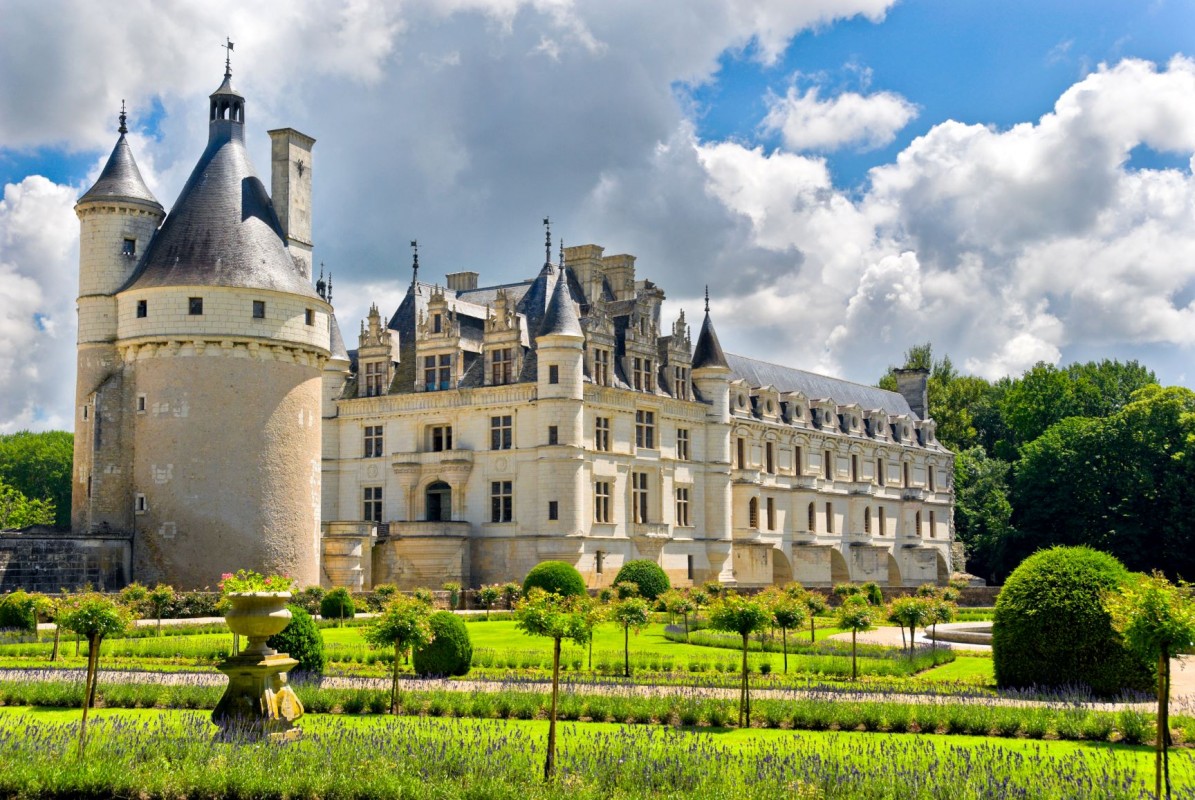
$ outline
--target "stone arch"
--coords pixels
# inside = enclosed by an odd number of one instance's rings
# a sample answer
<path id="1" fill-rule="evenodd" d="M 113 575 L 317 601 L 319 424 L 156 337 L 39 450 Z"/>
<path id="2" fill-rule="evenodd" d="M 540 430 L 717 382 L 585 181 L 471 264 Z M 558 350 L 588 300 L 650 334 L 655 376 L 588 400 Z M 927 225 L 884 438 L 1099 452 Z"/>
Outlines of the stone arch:
<path id="1" fill-rule="evenodd" d="M 450 485 L 442 480 L 437 479 L 426 486 L 424 490 L 424 499 L 425 521 L 433 522 L 438 521 L 450 521 L 452 517 L 452 490 Z"/>
<path id="2" fill-rule="evenodd" d="M 779 549 L 772 549 L 772 581 L 773 585 L 781 586 L 791 582 L 793 579 L 793 573 L 791 563 L 783 551 Z"/>
<path id="3" fill-rule="evenodd" d="M 830 553 L 831 583 L 835 585 L 841 583 L 846 583 L 850 582 L 850 577 L 849 568 L 846 560 L 842 553 L 836 548 L 830 548 Z"/>
<path id="4" fill-rule="evenodd" d="M 890 551 L 887 556 L 888 585 L 892 587 L 898 587 L 903 586 L 903 580 L 898 561 Z"/>
<path id="5" fill-rule="evenodd" d="M 938 585 L 943 586 L 949 583 L 950 573 L 946 560 L 940 551 L 936 553 L 936 575 Z"/>

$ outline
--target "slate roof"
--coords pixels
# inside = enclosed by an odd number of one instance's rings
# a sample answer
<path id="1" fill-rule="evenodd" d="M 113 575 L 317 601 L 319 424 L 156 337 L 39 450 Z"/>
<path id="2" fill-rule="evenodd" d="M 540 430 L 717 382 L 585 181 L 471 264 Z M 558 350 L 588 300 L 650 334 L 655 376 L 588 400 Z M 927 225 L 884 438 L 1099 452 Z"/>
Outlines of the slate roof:
<path id="1" fill-rule="evenodd" d="M 865 410 L 879 409 L 889 414 L 906 414 L 913 418 L 917 418 L 902 395 L 874 387 L 834 378 L 727 353 L 725 358 L 733 376 L 753 387 L 772 386 L 781 392 L 800 392 L 810 399 L 829 399 L 840 405 L 857 404 Z"/>
<path id="2" fill-rule="evenodd" d="M 537 336 L 558 335 L 563 335 L 583 338 L 584 334 L 581 328 L 575 304 L 569 286 L 567 274 L 557 279 L 551 298 L 540 325 Z"/>
<path id="3" fill-rule="evenodd" d="M 330 343 L 329 348 L 331 359 L 342 359 L 349 362 L 350 358 L 334 312 L 329 316 L 329 329 Z"/>
<path id="4" fill-rule="evenodd" d="M 729 367 L 717 336 L 707 309 L 697 341 L 694 347 L 692 359 L 692 369 L 707 367 Z"/>
<path id="5" fill-rule="evenodd" d="M 107 162 L 95 184 L 79 199 L 79 203 L 108 199 L 119 199 L 136 201 L 151 206 L 160 211 L 162 207 L 145 183 L 140 173 L 125 135 L 121 133 Z"/>

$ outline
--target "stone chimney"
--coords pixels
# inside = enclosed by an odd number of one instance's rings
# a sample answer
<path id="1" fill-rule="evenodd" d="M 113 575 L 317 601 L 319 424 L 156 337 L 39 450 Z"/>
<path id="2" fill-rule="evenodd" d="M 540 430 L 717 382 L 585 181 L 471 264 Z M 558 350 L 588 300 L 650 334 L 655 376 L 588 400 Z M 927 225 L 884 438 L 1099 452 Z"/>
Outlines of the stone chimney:
<path id="1" fill-rule="evenodd" d="M 922 368 L 915 368 L 911 369 L 897 369 L 893 371 L 897 381 L 899 392 L 906 400 L 916 416 L 921 419 L 928 419 L 928 382 L 929 370 Z"/>
<path id="2" fill-rule="evenodd" d="M 292 128 L 285 128 L 268 131 L 271 138 L 271 184 L 272 200 L 296 266 L 302 276 L 310 281 L 312 273 L 312 231 L 311 210 L 312 188 L 312 148 L 316 140 Z"/>
<path id="3" fill-rule="evenodd" d="M 447 288 L 452 291 L 457 292 L 473 290 L 477 288 L 479 273 L 471 271 L 463 271 L 446 275 Z"/>

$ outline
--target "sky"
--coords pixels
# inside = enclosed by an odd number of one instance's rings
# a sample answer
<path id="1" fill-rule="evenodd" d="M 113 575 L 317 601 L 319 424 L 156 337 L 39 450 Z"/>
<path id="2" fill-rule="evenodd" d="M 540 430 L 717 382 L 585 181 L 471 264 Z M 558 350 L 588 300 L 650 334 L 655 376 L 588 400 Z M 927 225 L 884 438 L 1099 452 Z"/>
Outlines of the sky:
<path id="1" fill-rule="evenodd" d="M 567 245 L 590 243 L 637 256 L 637 273 L 666 291 L 665 326 L 683 309 L 696 325 L 708 284 L 714 322 L 726 350 L 871 384 L 912 345 L 928 341 L 961 370 L 996 380 L 1034 365 L 1106 358 L 1138 359 L 1165 383 L 1195 387 L 1195 0 L 982 3 L 951 0 L 361 0 L 189 2 L 48 0 L 4 3 L 0 47 L 0 432 L 72 427 L 79 228 L 72 206 L 98 175 L 114 144 L 120 101 L 128 103 L 131 145 L 146 182 L 168 211 L 207 142 L 207 96 L 222 80 L 225 36 L 233 39 L 233 83 L 246 97 L 247 141 L 259 174 L 269 183 L 268 129 L 291 126 L 316 138 L 313 163 L 315 260 L 333 274 L 336 312 L 349 342 L 372 302 L 392 314 L 410 279 L 410 239 L 419 240 L 422 280 L 473 269 L 485 285 L 531 278 L 543 262 L 543 216 Z"/>

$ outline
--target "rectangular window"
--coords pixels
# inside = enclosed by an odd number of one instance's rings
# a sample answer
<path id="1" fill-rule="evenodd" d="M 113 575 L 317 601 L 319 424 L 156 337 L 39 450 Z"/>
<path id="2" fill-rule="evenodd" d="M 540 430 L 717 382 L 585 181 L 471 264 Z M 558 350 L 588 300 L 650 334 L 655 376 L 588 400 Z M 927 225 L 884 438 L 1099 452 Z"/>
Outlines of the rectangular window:
<path id="1" fill-rule="evenodd" d="M 882 536 L 886 535 L 886 513 L 885 508 L 881 506 L 878 510 L 878 535 Z"/>
<path id="2" fill-rule="evenodd" d="M 832 503 L 828 502 L 825 504 L 826 522 L 826 531 L 829 533 L 834 533 L 834 520 L 833 507 Z"/>
<path id="3" fill-rule="evenodd" d="M 852 453 L 851 458 L 851 478 L 852 482 L 859 482 L 859 462 L 858 455 Z"/>
<path id="4" fill-rule="evenodd" d="M 794 458 L 794 466 L 795 474 L 799 476 L 804 475 L 804 461 L 803 448 L 799 445 L 795 447 Z"/>
<path id="5" fill-rule="evenodd" d="M 906 462 L 903 465 L 903 487 L 907 488 L 911 488 L 912 484 L 911 479 L 911 471 L 910 464 Z"/>
<path id="6" fill-rule="evenodd" d="M 438 313 L 433 315 L 432 320 L 432 332 L 438 334 L 443 332 L 442 315 Z"/>
<path id="7" fill-rule="evenodd" d="M 746 459 L 745 455 L 746 441 L 744 437 L 738 437 L 736 441 L 735 462 L 734 466 L 738 469 L 746 469 Z"/>
<path id="8" fill-rule="evenodd" d="M 368 458 L 379 457 L 383 457 L 383 426 L 366 426 L 364 429 L 364 457 Z"/>
<path id="9" fill-rule="evenodd" d="M 559 516 L 558 511 L 558 501 L 549 501 L 548 506 L 548 520 L 558 520 Z"/>
<path id="10" fill-rule="evenodd" d="M 652 359 L 636 357 L 633 360 L 633 385 L 636 390 L 649 392 L 654 391 L 653 373 L 654 375 L 653 363 Z"/>
<path id="11" fill-rule="evenodd" d="M 641 410 L 636 410 L 636 446 L 639 448 L 654 449 L 655 445 L 655 421 L 654 412 Z"/>
<path id="12" fill-rule="evenodd" d="M 138 492 L 135 496 L 135 514 L 144 514 L 147 510 L 146 496 Z"/>
<path id="13" fill-rule="evenodd" d="M 313 309 L 305 309 L 305 324 L 312 327 L 315 323 L 315 313 Z"/>
<path id="14" fill-rule="evenodd" d="M 559 369 L 558 365 L 549 365 L 548 378 L 548 384 L 559 384 Z"/>
<path id="15" fill-rule="evenodd" d="M 136 240 L 131 238 L 124 238 L 122 245 L 122 255 L 130 258 L 136 255 Z"/>
<path id="16" fill-rule="evenodd" d="M 491 449 L 496 450 L 504 450 L 511 449 L 513 445 L 512 438 L 512 415 L 491 416 Z"/>
<path id="17" fill-rule="evenodd" d="M 365 380 L 365 396 L 370 397 L 386 394 L 387 384 L 386 378 L 387 366 L 385 362 L 372 362 L 364 364 Z"/>
<path id="18" fill-rule="evenodd" d="M 677 429 L 677 438 L 676 459 L 686 461 L 690 460 L 690 438 L 688 429 Z"/>
<path id="19" fill-rule="evenodd" d="M 611 507 L 611 483 L 607 481 L 597 481 L 595 484 L 595 501 L 594 505 L 595 513 L 595 522 L 600 523 L 609 523 L 611 519 L 610 511 Z"/>
<path id="20" fill-rule="evenodd" d="M 769 441 L 765 443 L 765 466 L 767 474 L 775 474 L 775 452 L 774 443 Z"/>
<path id="21" fill-rule="evenodd" d="M 136 313 L 137 318 L 143 318 L 147 317 L 147 300 L 137 300 Z"/>
<path id="22" fill-rule="evenodd" d="M 633 490 L 632 497 L 633 523 L 646 523 L 648 519 L 648 474 L 644 472 L 633 472 L 632 477 L 632 486 Z"/>
<path id="23" fill-rule="evenodd" d="M 927 475 L 928 485 L 927 487 L 930 492 L 936 491 L 935 486 L 935 468 L 932 466 L 927 466 Z"/>
<path id="24" fill-rule="evenodd" d="M 689 400 L 691 396 L 689 388 L 689 369 L 685 367 L 677 366 L 674 367 L 673 376 L 675 395 L 678 399 Z"/>
<path id="25" fill-rule="evenodd" d="M 147 397 L 144 393 L 137 396 L 137 413 L 145 413 L 147 401 Z"/>
<path id="26" fill-rule="evenodd" d="M 382 487 L 378 486 L 376 487 L 364 487 L 363 516 L 364 521 L 380 524 L 382 520 Z"/>
<path id="27" fill-rule="evenodd" d="M 690 489 L 687 487 L 678 487 L 676 490 L 676 525 L 683 527 L 690 527 Z"/>
<path id="28" fill-rule="evenodd" d="M 766 499 L 766 512 L 767 530 L 776 530 L 776 520 L 775 499 L 770 497 Z"/>
<path id="29" fill-rule="evenodd" d="M 596 348 L 594 351 L 594 380 L 597 385 L 610 386 L 610 351 L 606 349 Z"/>
<path id="30" fill-rule="evenodd" d="M 556 445 L 559 443 L 558 430 L 558 426 L 553 425 L 548 427 L 548 445 Z"/>
<path id="31" fill-rule="evenodd" d="M 496 523 L 511 522 L 513 517 L 512 510 L 512 481 L 492 481 L 491 486 L 491 522 Z"/>
<path id="32" fill-rule="evenodd" d="M 610 427 L 611 423 L 610 418 L 602 417 L 595 418 L 595 440 L 594 449 L 598 451 L 609 452 L 611 448 Z"/>
<path id="33" fill-rule="evenodd" d="M 438 357 L 439 368 L 438 374 L 439 390 L 446 390 L 451 388 L 452 354 L 445 354 Z"/>
<path id="34" fill-rule="evenodd" d="M 875 466 L 875 473 L 878 486 L 883 487 L 886 485 L 887 462 L 885 460 L 877 458 Z"/>
<path id="35" fill-rule="evenodd" d="M 694 578 L 694 560 L 693 555 L 690 554 L 686 556 L 687 562 L 687 577 L 691 582 Z"/>
<path id="36" fill-rule="evenodd" d="M 935 511 L 931 510 L 929 513 L 929 533 L 931 538 L 936 538 L 936 516 Z"/>
<path id="37" fill-rule="evenodd" d="M 434 452 L 439 452 L 453 449 L 453 435 L 451 426 L 443 425 L 445 426 L 434 426 L 429 429 L 429 449 Z"/>
<path id="38" fill-rule="evenodd" d="M 203 315 L 203 297 L 189 297 L 189 315 Z"/>
<path id="39" fill-rule="evenodd" d="M 252 303 L 252 317 L 255 319 L 265 319 L 265 301 L 254 300 Z"/>
<path id="40" fill-rule="evenodd" d="M 834 456 L 832 451 L 828 450 L 824 452 L 823 459 L 823 477 L 827 480 L 832 480 L 834 477 L 834 470 L 833 466 Z"/>
<path id="41" fill-rule="evenodd" d="M 491 383 L 495 385 L 503 385 L 511 382 L 512 368 L 512 348 L 503 348 L 492 351 L 491 374 Z"/>

